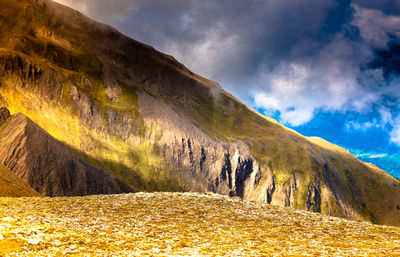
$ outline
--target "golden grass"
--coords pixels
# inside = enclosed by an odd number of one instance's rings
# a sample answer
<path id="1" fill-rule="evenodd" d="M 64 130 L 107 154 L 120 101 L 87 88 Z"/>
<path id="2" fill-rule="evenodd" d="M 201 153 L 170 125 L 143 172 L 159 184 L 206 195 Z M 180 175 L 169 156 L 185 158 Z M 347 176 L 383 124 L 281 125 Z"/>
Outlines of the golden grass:
<path id="1" fill-rule="evenodd" d="M 349 151 L 341 147 L 323 139 L 319 137 L 307 137 L 307 139 L 313 143 L 318 145 L 328 150 L 341 153 L 341 154 L 345 154 L 353 156 Z"/>

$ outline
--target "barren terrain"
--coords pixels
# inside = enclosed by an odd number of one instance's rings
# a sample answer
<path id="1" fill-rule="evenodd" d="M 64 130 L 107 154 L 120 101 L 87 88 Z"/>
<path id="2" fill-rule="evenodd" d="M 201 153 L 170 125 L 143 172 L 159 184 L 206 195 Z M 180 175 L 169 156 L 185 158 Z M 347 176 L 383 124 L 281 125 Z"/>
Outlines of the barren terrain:
<path id="1" fill-rule="evenodd" d="M 59 198 L 0 198 L 0 255 L 9 256 L 166 256 L 346 256 L 400 256 L 400 227 L 380 226 L 341 219 L 308 212 L 273 206 L 266 204 L 251 202 L 245 202 L 224 196 L 212 194 L 204 195 L 192 193 L 138 193 L 134 194 Z"/>

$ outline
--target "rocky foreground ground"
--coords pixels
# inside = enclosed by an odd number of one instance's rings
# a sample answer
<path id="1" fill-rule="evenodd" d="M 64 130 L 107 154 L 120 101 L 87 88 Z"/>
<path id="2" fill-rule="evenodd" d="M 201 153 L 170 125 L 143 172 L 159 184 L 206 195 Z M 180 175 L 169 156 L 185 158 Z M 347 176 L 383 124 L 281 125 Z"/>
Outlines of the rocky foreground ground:
<path id="1" fill-rule="evenodd" d="M 138 193 L 133 194 L 62 198 L 0 198 L 0 256 L 400 256 L 400 228 L 362 223 L 258 203 L 241 201 L 218 195 L 203 195 L 192 193 Z"/>

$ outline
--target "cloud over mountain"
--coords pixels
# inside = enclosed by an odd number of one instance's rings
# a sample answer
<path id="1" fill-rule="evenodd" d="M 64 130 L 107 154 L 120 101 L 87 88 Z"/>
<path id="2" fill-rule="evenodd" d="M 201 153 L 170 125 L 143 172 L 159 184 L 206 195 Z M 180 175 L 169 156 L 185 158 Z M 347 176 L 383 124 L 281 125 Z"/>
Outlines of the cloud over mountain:
<path id="1" fill-rule="evenodd" d="M 114 25 L 123 32 L 140 41 L 148 43 L 172 55 L 196 72 L 218 81 L 227 89 L 247 103 L 289 125 L 298 126 L 308 123 L 320 112 L 355 112 L 370 118 L 369 123 L 379 123 L 392 137 L 392 142 L 400 144 L 399 120 L 397 106 L 400 99 L 397 66 L 400 54 L 396 47 L 398 45 L 400 18 L 400 6 L 399 1 L 292 0 L 294 1 L 226 0 L 219 1 L 171 0 L 166 1 L 118 0 L 113 2 L 88 0 L 84 1 L 68 0 L 58 1 L 80 10 L 92 17 Z M 353 120 L 354 124 L 361 121 Z"/>

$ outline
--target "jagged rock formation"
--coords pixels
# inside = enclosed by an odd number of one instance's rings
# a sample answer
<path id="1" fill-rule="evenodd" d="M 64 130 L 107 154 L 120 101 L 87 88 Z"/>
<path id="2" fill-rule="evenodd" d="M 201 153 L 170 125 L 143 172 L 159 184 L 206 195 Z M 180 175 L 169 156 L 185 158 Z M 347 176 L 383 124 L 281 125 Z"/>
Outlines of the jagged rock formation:
<path id="1" fill-rule="evenodd" d="M 211 191 L 250 200 L 258 201 L 360 220 L 367 220 L 379 223 L 400 224 L 400 213 L 396 207 L 400 202 L 400 182 L 376 167 L 362 162 L 346 151 L 321 139 L 304 137 L 282 126 L 275 121 L 257 114 L 226 92 L 216 83 L 194 74 L 170 56 L 161 53 L 148 46 L 128 38 L 108 26 L 94 22 L 73 10 L 47 0 L 28 0 L 12 1 L 0 0 L 0 104 L 7 106 L 12 113 L 24 113 L 54 137 L 71 147 L 76 149 L 80 157 L 98 169 L 109 173 L 128 183 L 137 190 L 153 191 L 158 190 L 169 191 L 174 190 Z M 60 193 L 67 194 L 70 186 L 63 185 L 64 181 L 60 181 Z M 41 184 L 45 187 L 46 181 L 40 179 Z"/>
<path id="2" fill-rule="evenodd" d="M 0 140 L 0 164 L 10 170 L 37 191 L 43 195 L 52 196 L 77 196 L 93 194 L 109 194 L 127 192 L 127 187 L 124 188 L 122 183 L 113 178 L 112 176 L 87 164 L 83 161 L 69 148 L 57 140 L 53 138 L 24 115 L 19 113 L 11 117 L 7 123 L 2 129 Z M 1 108 L 0 113 L 7 114 L 8 110 Z"/>

